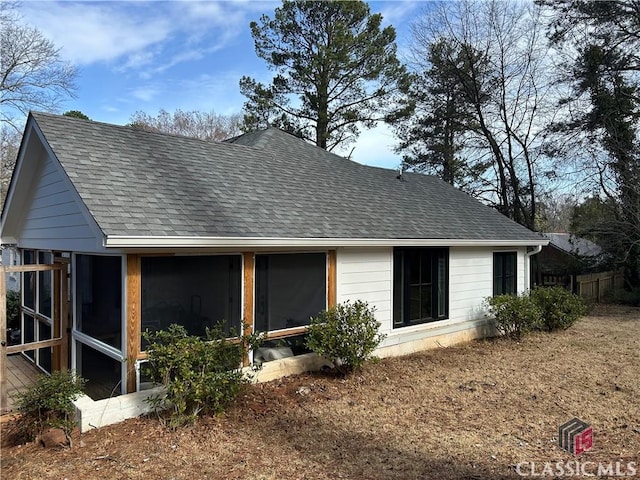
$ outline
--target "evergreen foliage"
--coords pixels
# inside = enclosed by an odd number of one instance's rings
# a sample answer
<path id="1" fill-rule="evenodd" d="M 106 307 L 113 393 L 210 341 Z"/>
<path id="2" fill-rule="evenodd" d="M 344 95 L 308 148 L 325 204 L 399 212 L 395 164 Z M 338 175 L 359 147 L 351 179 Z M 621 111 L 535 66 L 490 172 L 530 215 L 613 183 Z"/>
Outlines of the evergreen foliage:
<path id="1" fill-rule="evenodd" d="M 344 375 L 360 368 L 370 359 L 373 352 L 379 345 L 386 335 L 379 333 L 380 323 L 375 319 L 374 310 L 365 302 L 359 300 L 353 303 L 347 302 L 335 306 L 323 312 L 317 317 L 313 319 L 308 329 L 306 343 L 309 349 L 331 361 L 338 372 Z"/>
<path id="2" fill-rule="evenodd" d="M 383 118 L 399 85 L 406 80 L 406 72 L 396 56 L 395 30 L 392 26 L 382 27 L 382 15 L 370 13 L 369 7 L 364 1 L 316 1 L 284 0 L 281 7 L 276 8 L 274 16 L 263 15 L 259 22 L 250 22 L 257 55 L 264 60 L 275 75 L 270 85 L 265 85 L 245 75 L 240 82 L 241 93 L 248 98 L 244 106 L 244 130 L 249 131 L 273 125 L 307 139 L 326 150 L 347 145 L 356 139 L 361 127 L 370 128 Z"/>

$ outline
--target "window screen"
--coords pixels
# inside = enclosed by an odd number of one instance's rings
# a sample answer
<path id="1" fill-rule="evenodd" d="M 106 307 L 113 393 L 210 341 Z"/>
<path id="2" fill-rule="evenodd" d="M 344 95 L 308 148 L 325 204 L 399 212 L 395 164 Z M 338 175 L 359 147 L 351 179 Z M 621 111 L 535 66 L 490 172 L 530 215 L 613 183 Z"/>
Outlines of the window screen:
<path id="1" fill-rule="evenodd" d="M 241 329 L 241 257 L 237 255 L 214 256 L 143 257 L 141 261 L 142 313 L 142 331 L 166 329 L 172 324 L 183 325 L 190 335 L 205 336 L 206 329 L 221 325 L 228 337 L 234 329 L 237 334 Z"/>
<path id="2" fill-rule="evenodd" d="M 117 348 L 121 349 L 122 317 L 122 294 L 121 257 L 116 256 L 76 255 L 76 329 L 102 342 Z"/>
<path id="3" fill-rule="evenodd" d="M 76 357 L 78 374 L 87 381 L 83 391 L 94 400 L 99 400 L 120 395 L 122 388 L 121 378 L 123 363 L 100 352 L 80 342 L 76 342 Z"/>
<path id="4" fill-rule="evenodd" d="M 46 317 L 51 318 L 52 314 L 52 297 L 53 271 L 43 271 L 38 273 L 38 312 Z M 49 252 L 38 252 L 38 264 L 53 264 L 53 255 Z"/>
<path id="5" fill-rule="evenodd" d="M 255 329 L 259 331 L 270 331 L 305 326 L 310 323 L 310 319 L 326 308 L 326 253 L 306 253 L 304 254 L 286 254 L 256 255 L 256 265 L 255 280 L 256 284 Z"/>
<path id="6" fill-rule="evenodd" d="M 27 308 L 35 311 L 36 281 L 36 272 L 23 272 L 23 305 Z M 23 250 L 23 264 L 26 265 L 36 264 L 36 259 L 35 252 L 31 250 Z"/>

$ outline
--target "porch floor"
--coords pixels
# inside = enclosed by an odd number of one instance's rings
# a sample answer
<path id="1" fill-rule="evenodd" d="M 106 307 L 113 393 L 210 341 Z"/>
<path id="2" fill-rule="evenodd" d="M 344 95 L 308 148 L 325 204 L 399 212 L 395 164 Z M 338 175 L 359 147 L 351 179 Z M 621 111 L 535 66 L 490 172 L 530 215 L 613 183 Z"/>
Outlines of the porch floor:
<path id="1" fill-rule="evenodd" d="M 15 405 L 15 401 L 12 397 L 16 394 L 24 391 L 29 387 L 34 384 L 38 377 L 44 374 L 21 354 L 12 354 L 7 357 L 7 409 L 1 413 L 8 413 L 14 410 Z"/>

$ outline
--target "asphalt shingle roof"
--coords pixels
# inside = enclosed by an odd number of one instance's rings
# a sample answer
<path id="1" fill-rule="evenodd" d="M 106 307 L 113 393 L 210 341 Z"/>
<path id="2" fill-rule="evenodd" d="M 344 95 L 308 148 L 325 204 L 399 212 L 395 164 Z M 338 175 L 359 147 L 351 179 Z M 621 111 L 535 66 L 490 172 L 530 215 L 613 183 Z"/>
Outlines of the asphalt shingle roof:
<path id="1" fill-rule="evenodd" d="M 568 233 L 545 233 L 544 236 L 550 240 L 550 243 L 559 249 L 567 253 L 580 256 L 591 257 L 596 257 L 602 253 L 601 247 L 587 239 L 581 238 Z"/>
<path id="2" fill-rule="evenodd" d="M 273 128 L 241 136 L 228 142 L 214 143 L 55 115 L 34 113 L 33 118 L 97 223 L 106 235 L 145 236 L 316 238 L 531 240 L 539 244 L 539 236 L 436 178 L 407 172 L 400 181 L 396 171 L 362 165 L 330 153 L 288 134 Z"/>

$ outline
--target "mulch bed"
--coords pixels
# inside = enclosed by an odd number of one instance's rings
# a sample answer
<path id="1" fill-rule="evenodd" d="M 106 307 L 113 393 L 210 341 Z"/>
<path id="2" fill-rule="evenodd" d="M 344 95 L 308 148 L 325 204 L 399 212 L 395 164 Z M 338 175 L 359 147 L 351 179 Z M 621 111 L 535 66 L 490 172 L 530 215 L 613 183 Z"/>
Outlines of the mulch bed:
<path id="1" fill-rule="evenodd" d="M 330 479 L 341 478 L 366 479 L 497 479 L 520 478 L 515 467 L 522 462 L 534 462 L 541 469 L 544 462 L 620 462 L 623 466 L 640 461 L 640 308 L 609 306 L 599 308 L 565 332 L 531 334 L 519 343 L 502 340 L 484 340 L 456 347 L 442 348 L 400 358 L 384 359 L 345 379 L 323 374 L 306 374 L 252 386 L 226 414 L 201 419 L 196 426 L 170 431 L 156 418 L 138 418 L 81 435 L 71 448 L 44 449 L 35 443 L 2 448 L 2 478 L 21 479 L 59 478 L 76 479 Z M 575 416 L 594 426 L 594 447 L 577 458 L 557 446 L 558 426 Z M 10 431 L 10 423 L 1 425 L 3 438 Z"/>

